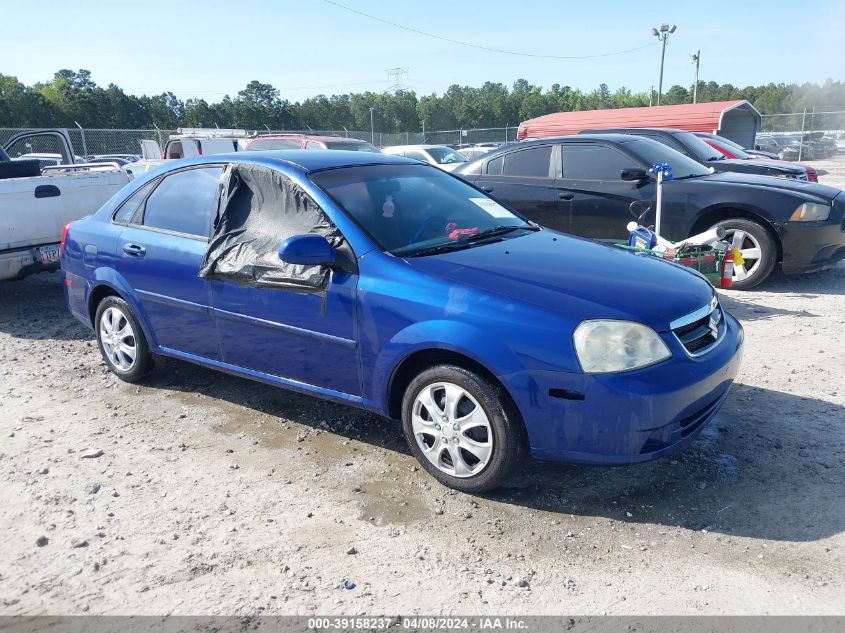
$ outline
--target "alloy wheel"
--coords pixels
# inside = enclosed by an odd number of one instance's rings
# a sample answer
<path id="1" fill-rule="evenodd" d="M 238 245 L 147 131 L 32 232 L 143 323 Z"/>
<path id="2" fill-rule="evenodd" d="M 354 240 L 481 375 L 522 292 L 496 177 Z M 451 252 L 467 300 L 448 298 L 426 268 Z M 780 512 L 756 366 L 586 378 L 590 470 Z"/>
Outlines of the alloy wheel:
<path id="1" fill-rule="evenodd" d="M 740 282 L 755 274 L 762 260 L 763 253 L 759 241 L 750 233 L 740 229 L 726 229 L 724 239 L 729 242 L 734 249 L 738 249 L 744 261 L 740 266 L 734 263 L 732 280 L 735 282 Z"/>
<path id="2" fill-rule="evenodd" d="M 135 364 L 137 355 L 136 337 L 131 324 L 125 314 L 115 307 L 109 307 L 103 313 L 100 319 L 99 328 L 100 341 L 106 356 L 115 367 L 124 373 L 131 370 Z"/>
<path id="3" fill-rule="evenodd" d="M 486 467 L 493 453 L 493 433 L 489 419 L 478 401 L 464 388 L 449 382 L 439 382 L 425 386 L 417 395 L 413 404 L 411 420 L 414 437 L 425 458 L 444 473 L 460 478 L 467 478 L 478 474 Z"/>

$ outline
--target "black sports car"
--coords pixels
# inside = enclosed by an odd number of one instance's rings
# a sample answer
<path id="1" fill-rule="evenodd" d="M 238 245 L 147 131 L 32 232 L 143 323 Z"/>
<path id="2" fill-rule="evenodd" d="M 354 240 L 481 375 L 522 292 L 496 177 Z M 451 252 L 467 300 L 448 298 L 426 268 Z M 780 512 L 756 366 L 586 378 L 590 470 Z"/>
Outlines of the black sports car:
<path id="1" fill-rule="evenodd" d="M 658 142 L 637 136 L 616 134 L 581 135 L 533 140 L 500 149 L 461 166 L 454 172 L 536 222 L 561 231 L 599 240 L 622 241 L 627 239 L 626 223 L 643 214 L 643 224 L 653 224 L 656 183 L 648 171 L 654 164 L 665 162 L 671 165 L 674 179 L 665 183 L 662 234 L 669 240 L 679 240 L 718 225 L 723 226 L 734 245 L 740 248 L 746 264 L 735 267 L 734 288 L 747 289 L 764 280 L 779 261 L 785 273 L 801 273 L 826 268 L 845 258 L 845 192 L 828 186 L 782 178 L 723 172 L 715 174 L 699 163 Z"/>
<path id="2" fill-rule="evenodd" d="M 807 180 L 806 170 L 801 166 L 778 160 L 761 159 L 752 161 L 726 158 L 723 154 L 693 133 L 683 130 L 668 128 L 619 128 L 606 130 L 587 130 L 580 133 L 617 133 L 634 135 L 655 140 L 718 172 L 736 172 Z"/>

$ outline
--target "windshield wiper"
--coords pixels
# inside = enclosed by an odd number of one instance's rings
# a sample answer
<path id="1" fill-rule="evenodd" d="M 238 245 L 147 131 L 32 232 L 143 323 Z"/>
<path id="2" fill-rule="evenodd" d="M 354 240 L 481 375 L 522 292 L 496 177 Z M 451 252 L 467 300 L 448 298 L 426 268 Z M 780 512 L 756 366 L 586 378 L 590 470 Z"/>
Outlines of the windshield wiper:
<path id="1" fill-rule="evenodd" d="M 482 231 L 470 236 L 462 241 L 467 242 L 476 242 L 484 239 L 498 236 L 517 230 L 529 230 L 534 231 L 541 230 L 541 227 L 531 224 L 526 224 L 522 225 L 504 225 L 498 226 Z"/>
<path id="2" fill-rule="evenodd" d="M 523 225 L 505 225 L 494 227 L 459 240 L 444 243 L 422 249 L 408 254 L 407 257 L 425 256 L 464 249 L 476 244 L 481 241 L 497 238 L 504 234 L 517 230 L 522 230 L 539 231 L 542 227 L 532 224 L 525 224 Z"/>

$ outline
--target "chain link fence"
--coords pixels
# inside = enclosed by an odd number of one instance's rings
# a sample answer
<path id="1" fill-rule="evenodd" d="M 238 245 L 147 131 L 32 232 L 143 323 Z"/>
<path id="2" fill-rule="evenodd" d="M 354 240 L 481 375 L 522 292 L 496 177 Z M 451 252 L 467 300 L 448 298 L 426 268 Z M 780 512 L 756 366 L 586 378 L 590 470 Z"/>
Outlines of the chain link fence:
<path id="1" fill-rule="evenodd" d="M 837 133 L 845 130 L 845 110 L 837 110 L 817 111 L 813 108 L 801 112 L 770 114 L 762 115 L 761 133 L 800 133 L 802 130 L 806 132 L 815 132 L 819 131 L 831 133 Z"/>
<path id="2" fill-rule="evenodd" d="M 356 130 L 272 130 L 268 128 L 248 132 L 255 134 L 305 134 L 354 138 L 370 142 L 379 147 L 409 144 L 438 144 L 456 146 L 464 146 L 485 143 L 506 143 L 515 141 L 518 128 L 509 126 L 497 128 L 441 130 L 418 132 L 385 133 Z M 67 128 L 75 154 L 81 158 L 95 155 L 114 154 L 140 154 L 140 140 L 156 140 L 161 147 L 176 130 L 154 128 L 150 129 L 97 129 Z M 763 115 L 760 133 L 771 134 L 822 132 L 838 137 L 841 131 L 845 130 L 845 110 L 816 111 L 809 109 L 805 112 Z M 49 137 L 41 137 L 30 142 L 17 144 L 9 150 L 10 156 L 15 157 L 29 153 L 56 153 L 59 149 Z M 14 135 L 35 129 L 19 128 L 0 128 L 0 146 L 5 146 Z"/>

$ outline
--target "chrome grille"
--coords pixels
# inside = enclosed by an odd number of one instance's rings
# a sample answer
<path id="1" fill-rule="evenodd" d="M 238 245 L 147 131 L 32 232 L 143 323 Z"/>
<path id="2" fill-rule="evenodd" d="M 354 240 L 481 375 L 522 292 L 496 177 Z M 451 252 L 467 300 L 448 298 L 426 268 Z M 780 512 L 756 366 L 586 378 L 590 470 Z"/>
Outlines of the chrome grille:
<path id="1" fill-rule="evenodd" d="M 724 334 L 725 330 L 724 315 L 716 297 L 714 296 L 710 305 L 673 321 L 670 326 L 675 336 L 690 356 L 700 356 L 708 351 L 717 344 Z"/>

